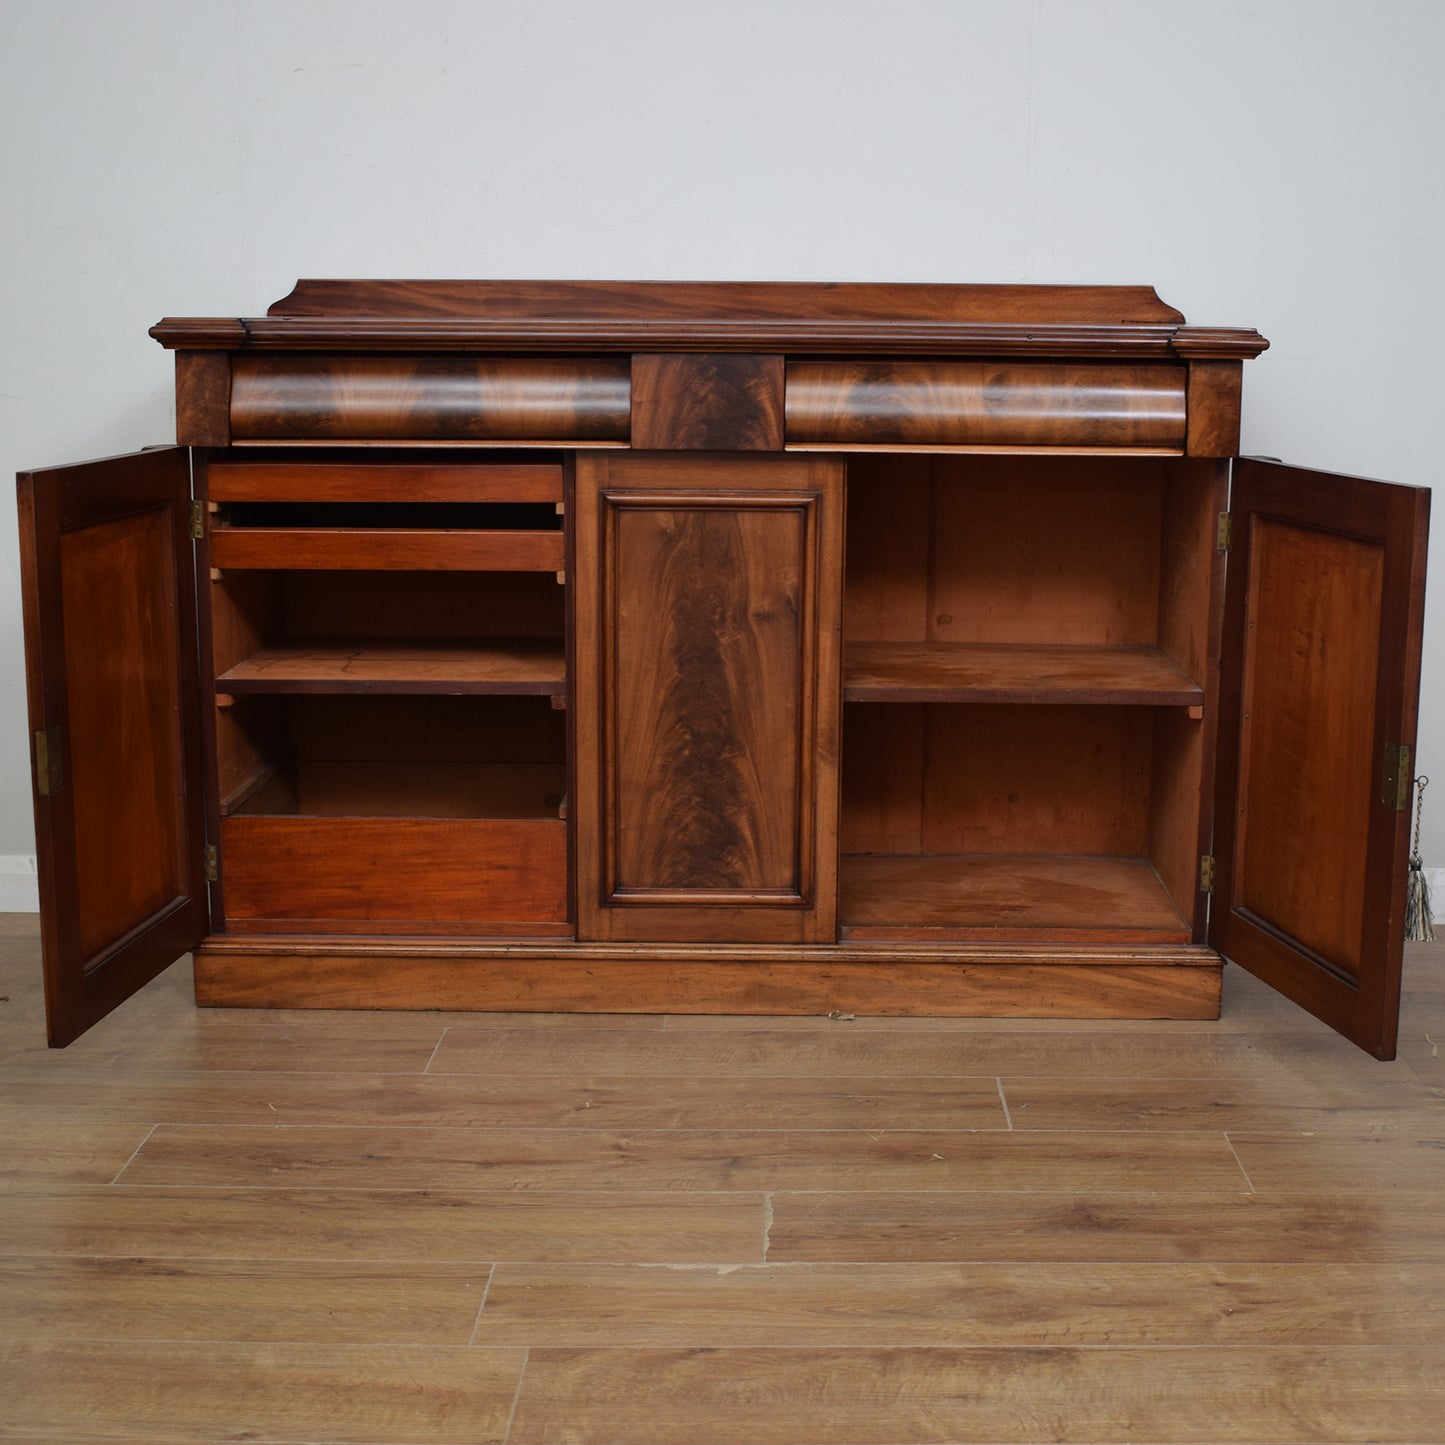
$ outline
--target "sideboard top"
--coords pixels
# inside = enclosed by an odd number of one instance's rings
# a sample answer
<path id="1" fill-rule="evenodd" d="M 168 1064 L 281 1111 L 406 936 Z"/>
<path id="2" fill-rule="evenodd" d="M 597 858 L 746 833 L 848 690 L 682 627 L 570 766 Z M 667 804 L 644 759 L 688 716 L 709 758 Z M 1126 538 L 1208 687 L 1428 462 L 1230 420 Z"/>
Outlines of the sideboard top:
<path id="1" fill-rule="evenodd" d="M 846 283 L 302 280 L 260 318 L 165 318 L 149 333 L 170 350 L 537 351 L 719 351 L 752 352 L 1237 358 L 1254 357 L 1269 344 L 1254 329 L 1191 327 L 1148 286 L 988 285 Z"/>

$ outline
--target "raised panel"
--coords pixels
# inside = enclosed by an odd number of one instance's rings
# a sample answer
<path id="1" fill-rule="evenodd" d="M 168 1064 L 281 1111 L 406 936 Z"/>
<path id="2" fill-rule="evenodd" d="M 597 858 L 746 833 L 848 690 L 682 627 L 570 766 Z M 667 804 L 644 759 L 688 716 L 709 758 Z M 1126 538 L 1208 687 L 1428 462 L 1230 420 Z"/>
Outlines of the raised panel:
<path id="1" fill-rule="evenodd" d="M 579 934 L 597 939 L 831 940 L 834 926 L 841 468 L 832 463 L 732 458 L 592 458 L 579 460 L 577 523 L 577 747 Z"/>

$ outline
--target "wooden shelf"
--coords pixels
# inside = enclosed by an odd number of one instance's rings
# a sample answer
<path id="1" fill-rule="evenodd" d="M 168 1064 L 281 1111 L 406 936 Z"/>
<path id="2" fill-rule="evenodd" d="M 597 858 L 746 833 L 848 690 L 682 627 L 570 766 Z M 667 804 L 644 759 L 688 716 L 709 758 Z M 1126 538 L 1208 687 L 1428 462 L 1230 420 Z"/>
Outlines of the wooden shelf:
<path id="1" fill-rule="evenodd" d="M 1157 647 L 865 642 L 846 645 L 844 665 L 844 699 L 859 702 L 945 702 L 1202 706 L 1203 689 Z"/>
<path id="2" fill-rule="evenodd" d="M 215 685 L 219 694 L 292 693 L 382 693 L 564 696 L 565 692 L 565 659 L 562 641 L 547 639 L 305 639 L 262 649 L 219 676 Z"/>
<path id="3" fill-rule="evenodd" d="M 1186 943 L 1192 932 L 1147 858 L 1008 854 L 1004 855 L 845 855 L 840 859 L 839 914 L 843 937 L 854 940 L 908 940 L 1008 941 Z"/>

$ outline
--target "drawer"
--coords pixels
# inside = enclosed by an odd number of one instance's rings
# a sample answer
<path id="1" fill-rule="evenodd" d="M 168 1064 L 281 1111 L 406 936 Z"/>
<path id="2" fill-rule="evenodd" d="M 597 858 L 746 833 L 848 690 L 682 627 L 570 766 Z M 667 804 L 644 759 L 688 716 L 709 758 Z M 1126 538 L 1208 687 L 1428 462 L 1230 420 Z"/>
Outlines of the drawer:
<path id="1" fill-rule="evenodd" d="M 408 459 L 403 461 L 211 460 L 206 467 L 207 495 L 212 502 L 411 503 L 556 503 L 563 501 L 563 468 L 555 462 L 508 462 Z"/>
<path id="2" fill-rule="evenodd" d="M 630 426 L 630 360 L 605 357 L 557 358 L 375 355 L 337 356 L 307 354 L 236 355 L 232 363 L 229 430 L 237 442 L 289 439 L 294 441 L 347 440 L 627 443 Z"/>
<path id="3" fill-rule="evenodd" d="M 496 933 L 554 936 L 568 933 L 566 823 L 552 818 L 353 818 L 232 815 L 221 823 L 222 884 L 227 929 L 239 932 L 335 932 L 439 934 Z"/>
<path id="4" fill-rule="evenodd" d="M 1185 445 L 1186 367 L 1166 364 L 861 361 L 791 361 L 786 370 L 785 435 L 787 445 L 849 447 L 941 447 L 982 450 L 1048 448 L 1181 453 Z"/>
<path id="5" fill-rule="evenodd" d="M 332 570 L 374 570 L 563 571 L 565 552 L 561 531 L 511 530 L 473 530 L 298 527 L 293 528 L 217 527 L 211 533 L 210 562 L 217 569 Z"/>

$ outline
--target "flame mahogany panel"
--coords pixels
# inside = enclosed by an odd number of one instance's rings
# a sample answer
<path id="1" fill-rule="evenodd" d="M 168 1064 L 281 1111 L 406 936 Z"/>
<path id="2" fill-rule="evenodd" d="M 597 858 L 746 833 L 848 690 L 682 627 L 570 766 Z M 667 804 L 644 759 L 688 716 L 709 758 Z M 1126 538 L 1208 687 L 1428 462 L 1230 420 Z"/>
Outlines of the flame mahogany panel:
<path id="1" fill-rule="evenodd" d="M 786 432 L 788 443 L 854 445 L 1129 448 L 1182 451 L 1186 435 L 1186 367 L 1161 364 L 1044 364 L 942 361 L 794 361 L 787 367 Z"/>
<path id="2" fill-rule="evenodd" d="M 237 440 L 549 440 L 626 442 L 630 424 L 630 373 L 626 358 L 316 355 L 241 355 L 234 357 L 231 390 L 231 430 Z"/>

